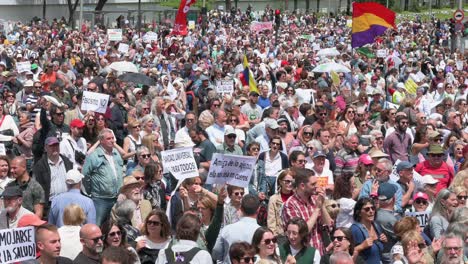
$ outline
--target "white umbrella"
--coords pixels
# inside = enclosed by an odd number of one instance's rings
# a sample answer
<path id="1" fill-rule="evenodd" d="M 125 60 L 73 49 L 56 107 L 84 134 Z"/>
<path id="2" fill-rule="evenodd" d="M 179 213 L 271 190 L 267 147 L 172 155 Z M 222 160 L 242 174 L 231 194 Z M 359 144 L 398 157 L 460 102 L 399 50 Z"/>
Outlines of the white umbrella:
<path id="1" fill-rule="evenodd" d="M 322 57 L 327 57 L 327 56 L 331 57 L 340 55 L 340 52 L 335 49 L 337 48 L 325 48 L 320 50 L 319 50 L 316 55 Z"/>
<path id="2" fill-rule="evenodd" d="M 324 72 L 329 73 L 332 71 L 337 72 L 345 72 L 343 73 L 351 72 L 351 70 L 345 66 L 334 62 L 329 62 L 316 66 L 313 70 L 313 72 L 317 72 L 320 73 Z"/>
<path id="3" fill-rule="evenodd" d="M 133 63 L 126 61 L 119 61 L 111 64 L 109 65 L 110 69 L 114 70 L 120 73 L 129 72 L 131 72 L 138 73 L 138 69 Z"/>

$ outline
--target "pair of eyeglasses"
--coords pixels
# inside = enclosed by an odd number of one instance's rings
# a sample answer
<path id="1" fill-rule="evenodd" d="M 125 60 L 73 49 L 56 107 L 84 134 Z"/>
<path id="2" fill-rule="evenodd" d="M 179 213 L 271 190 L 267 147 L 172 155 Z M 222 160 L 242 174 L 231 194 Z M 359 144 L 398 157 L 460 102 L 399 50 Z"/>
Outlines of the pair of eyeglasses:
<path id="1" fill-rule="evenodd" d="M 354 111 L 349 111 L 346 113 L 350 114 L 354 114 L 356 112 Z"/>
<path id="2" fill-rule="evenodd" d="M 235 119 L 231 119 L 230 122 L 237 122 L 239 120 Z"/>
<path id="3" fill-rule="evenodd" d="M 271 142 L 272 145 L 280 146 L 281 144 L 282 143 L 275 142 Z"/>
<path id="4" fill-rule="evenodd" d="M 231 134 L 226 136 L 230 139 L 235 139 L 236 138 L 236 134 Z"/>
<path id="5" fill-rule="evenodd" d="M 430 156 L 436 158 L 440 158 L 444 156 L 444 154 L 430 154 Z"/>
<path id="6" fill-rule="evenodd" d="M 139 125 L 135 126 L 133 126 L 134 129 L 139 128 L 141 128 L 141 126 Z"/>
<path id="7" fill-rule="evenodd" d="M 146 225 L 157 226 L 161 226 L 161 222 L 148 220 L 146 223 L 148 224 Z"/>
<path id="8" fill-rule="evenodd" d="M 139 181 L 142 180 L 144 180 L 144 176 L 139 176 L 141 177 L 135 176 L 134 177 L 135 179 Z"/>
<path id="9" fill-rule="evenodd" d="M 251 148 L 251 151 L 259 151 L 261 149 L 257 148 Z"/>
<path id="10" fill-rule="evenodd" d="M 338 208 L 341 206 L 338 204 L 332 203 L 334 204 L 327 205 L 333 208 Z"/>
<path id="11" fill-rule="evenodd" d="M 426 205 L 429 203 L 425 200 L 421 199 L 419 199 L 415 200 L 415 203 L 418 204 Z"/>
<path id="12" fill-rule="evenodd" d="M 150 158 L 151 156 L 151 154 L 141 154 L 140 157 L 144 158 L 147 159 L 145 158 Z"/>
<path id="13" fill-rule="evenodd" d="M 303 134 L 306 136 L 313 136 L 313 132 L 304 132 Z"/>
<path id="14" fill-rule="evenodd" d="M 318 115 L 323 116 L 327 116 L 327 113 L 321 113 Z"/>
<path id="15" fill-rule="evenodd" d="M 244 194 L 244 192 L 234 192 L 233 194 L 236 196 L 243 196 Z"/>
<path id="16" fill-rule="evenodd" d="M 467 200 L 468 196 L 466 195 L 462 196 L 464 195 L 459 195 L 456 197 L 460 200 Z"/>
<path id="17" fill-rule="evenodd" d="M 296 182 L 292 180 L 282 180 L 283 182 L 284 183 L 288 185 L 290 184 L 294 184 Z"/>
<path id="18" fill-rule="evenodd" d="M 252 261 L 252 264 L 255 260 L 255 257 L 242 257 L 244 258 L 239 258 L 239 261 L 243 261 L 242 260 L 246 263 L 251 263 Z"/>
<path id="19" fill-rule="evenodd" d="M 307 163 L 307 160 L 297 160 L 298 163 L 303 164 Z"/>
<path id="20" fill-rule="evenodd" d="M 268 245 L 272 243 L 274 244 L 277 243 L 277 238 L 275 237 L 271 239 L 265 239 L 264 242 L 267 246 Z"/>
<path id="21" fill-rule="evenodd" d="M 375 206 L 369 206 L 371 207 L 366 207 L 362 208 L 365 212 L 369 212 L 371 210 L 375 212 L 376 208 L 375 210 Z"/>
<path id="22" fill-rule="evenodd" d="M 116 232 L 112 232 L 108 234 L 109 237 L 120 236 L 122 235 L 121 231 L 114 231 Z"/>
<path id="23" fill-rule="evenodd" d="M 348 239 L 344 236 L 334 236 L 330 239 L 332 239 L 332 241 L 338 240 L 340 242 L 344 241 L 342 240 L 344 239 Z"/>
<path id="24" fill-rule="evenodd" d="M 100 236 L 99 236 L 95 238 L 90 238 L 88 239 L 94 242 L 94 243 L 98 243 L 101 239 L 102 242 L 104 240 L 104 236 L 102 235 Z"/>
<path id="25" fill-rule="evenodd" d="M 58 113 L 55 113 L 56 116 L 62 116 L 65 114 L 62 112 Z"/>
<path id="26" fill-rule="evenodd" d="M 213 104 L 214 107 L 219 108 L 220 106 L 220 104 Z"/>

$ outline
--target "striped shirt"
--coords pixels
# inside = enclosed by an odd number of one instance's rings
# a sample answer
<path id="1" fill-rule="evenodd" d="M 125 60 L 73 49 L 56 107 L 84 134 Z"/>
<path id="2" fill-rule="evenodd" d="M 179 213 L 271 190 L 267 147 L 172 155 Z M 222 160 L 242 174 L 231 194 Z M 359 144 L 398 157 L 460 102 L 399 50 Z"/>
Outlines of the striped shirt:
<path id="1" fill-rule="evenodd" d="M 336 177 L 344 176 L 346 174 L 354 174 L 355 171 L 358 165 L 359 155 L 356 151 L 352 151 L 346 148 L 341 148 L 343 149 L 339 150 L 335 158 L 336 168 L 334 174 L 336 180 Z"/>
<path id="2" fill-rule="evenodd" d="M 55 165 L 49 158 L 48 160 L 49 168 L 50 166 L 51 178 L 50 194 L 49 201 L 50 201 L 57 195 L 61 193 L 67 192 L 66 177 L 66 170 L 65 165 L 61 157 L 59 160 Z"/>
<path id="3" fill-rule="evenodd" d="M 36 96 L 35 94 L 30 94 L 26 99 L 26 100 L 25 104 L 28 105 L 28 104 L 35 105 L 35 107 L 31 113 L 31 120 L 34 124 L 36 116 L 41 110 L 40 106 L 38 104 L 37 106 L 38 99 L 39 101 L 40 96 Z"/>

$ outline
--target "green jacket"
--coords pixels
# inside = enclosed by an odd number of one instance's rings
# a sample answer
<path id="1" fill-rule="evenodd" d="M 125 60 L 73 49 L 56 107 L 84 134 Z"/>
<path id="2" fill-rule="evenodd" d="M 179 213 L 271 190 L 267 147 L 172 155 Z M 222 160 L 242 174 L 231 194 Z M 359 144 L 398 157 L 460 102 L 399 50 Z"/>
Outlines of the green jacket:
<path id="1" fill-rule="evenodd" d="M 84 177 L 83 182 L 86 192 L 92 198 L 117 198 L 119 191 L 123 184 L 123 161 L 120 155 L 115 148 L 112 152 L 116 175 L 114 175 L 114 172 L 109 162 L 105 156 L 104 151 L 102 147 L 98 147 L 95 151 L 90 154 L 86 159 L 83 168 L 83 173 Z"/>
<path id="2" fill-rule="evenodd" d="M 306 247 L 301 250 L 295 255 L 296 263 L 297 264 L 313 264 L 314 262 L 314 258 L 316 249 L 313 247 Z M 291 251 L 290 249 L 289 242 L 287 242 L 279 246 L 280 256 L 281 259 L 283 263 L 285 262 L 289 254 L 290 255 L 291 255 Z"/>

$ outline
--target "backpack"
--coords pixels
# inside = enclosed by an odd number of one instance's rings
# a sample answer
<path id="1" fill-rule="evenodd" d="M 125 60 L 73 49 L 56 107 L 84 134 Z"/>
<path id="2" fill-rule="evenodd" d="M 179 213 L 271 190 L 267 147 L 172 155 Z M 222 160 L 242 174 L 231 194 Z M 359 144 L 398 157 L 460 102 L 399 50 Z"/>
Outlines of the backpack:
<path id="1" fill-rule="evenodd" d="M 194 257 L 201 249 L 197 247 L 195 247 L 185 252 L 180 252 L 174 253 L 171 248 L 167 248 L 165 251 L 166 258 L 168 264 L 175 264 L 190 263 L 190 262 Z"/>
<path id="2" fill-rule="evenodd" d="M 159 249 L 151 249 L 144 247 L 138 251 L 138 255 L 140 259 L 140 263 L 143 264 L 153 264 L 155 263 L 157 258 L 158 258 Z"/>
<path id="3" fill-rule="evenodd" d="M 260 204 L 257 215 L 257 224 L 261 226 L 267 226 L 268 208 L 268 204 L 266 201 L 262 201 Z"/>

